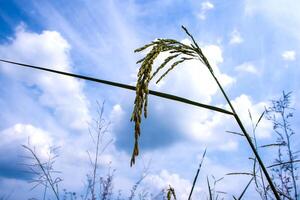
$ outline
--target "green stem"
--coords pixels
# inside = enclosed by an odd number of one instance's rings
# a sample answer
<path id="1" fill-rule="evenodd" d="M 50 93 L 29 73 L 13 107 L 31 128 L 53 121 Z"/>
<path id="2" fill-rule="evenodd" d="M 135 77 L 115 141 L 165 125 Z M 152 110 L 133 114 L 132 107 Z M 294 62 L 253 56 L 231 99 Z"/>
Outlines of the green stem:
<path id="1" fill-rule="evenodd" d="M 242 123 L 234 108 L 224 90 L 214 73 L 213 70 L 204 54 L 203 54 L 201 49 L 193 37 L 183 25 L 182 27 L 187 34 L 192 40 L 194 44 L 194 48 L 198 55 L 200 60 L 209 70 L 226 100 L 230 107 L 233 113 L 233 115 L 240 128 L 241 129 L 249 144 L 263 171 L 270 186 L 277 200 L 281 200 L 280 199 L 279 195 L 267 171 L 265 166 L 262 161 L 254 145 L 250 136 L 247 132 Z"/>
<path id="2" fill-rule="evenodd" d="M 281 200 L 280 199 L 279 195 L 265 166 L 256 149 L 255 146 L 252 141 L 250 136 L 247 132 L 239 117 L 229 99 L 220 83 L 212 71 L 211 72 L 210 70 L 211 74 L 219 87 L 222 93 L 230 107 L 234 115 L 233 115 L 235 119 L 243 133 L 246 138 L 247 141 L 250 146 L 251 149 L 257 159 L 258 162 L 261 167 L 262 171 L 263 171 L 266 178 L 270 186 L 272 191 L 273 191 L 274 195 L 277 200 Z"/>

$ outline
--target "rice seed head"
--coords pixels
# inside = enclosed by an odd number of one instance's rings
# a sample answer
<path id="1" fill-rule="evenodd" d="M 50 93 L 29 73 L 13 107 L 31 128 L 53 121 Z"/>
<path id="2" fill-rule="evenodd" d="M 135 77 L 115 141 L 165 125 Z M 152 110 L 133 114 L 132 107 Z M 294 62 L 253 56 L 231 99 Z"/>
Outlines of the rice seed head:
<path id="1" fill-rule="evenodd" d="M 176 40 L 172 39 L 158 39 L 135 50 L 134 52 L 140 52 L 146 49 L 152 47 L 148 54 L 143 58 L 137 61 L 137 64 L 141 64 L 137 76 L 136 91 L 136 95 L 134 103 L 134 107 L 131 119 L 135 124 L 135 130 L 134 137 L 135 135 L 134 147 L 131 159 L 131 167 L 135 162 L 135 158 L 139 153 L 139 147 L 138 142 L 140 135 L 141 131 L 141 127 L 140 127 L 142 115 L 143 113 L 145 118 L 147 117 L 148 97 L 149 91 L 148 87 L 151 80 L 162 70 L 170 63 L 173 62 L 169 68 L 160 76 L 156 83 L 160 81 L 171 71 L 178 65 L 182 63 L 187 60 L 195 59 L 199 60 L 206 65 L 209 70 L 213 72 L 206 58 L 192 36 L 185 27 L 182 27 L 186 33 L 192 40 L 194 44 L 188 45 L 184 44 Z M 158 68 L 152 74 L 152 70 L 154 61 L 162 52 L 167 52 L 170 54 Z M 180 59 L 175 61 L 174 59 Z"/>

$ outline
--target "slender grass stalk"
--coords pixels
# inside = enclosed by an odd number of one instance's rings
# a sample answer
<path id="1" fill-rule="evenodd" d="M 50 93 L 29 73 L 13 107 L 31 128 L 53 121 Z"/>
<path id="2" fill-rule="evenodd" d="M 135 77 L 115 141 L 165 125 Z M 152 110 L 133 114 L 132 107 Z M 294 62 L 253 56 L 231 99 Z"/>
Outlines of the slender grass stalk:
<path id="1" fill-rule="evenodd" d="M 92 156 L 89 151 L 87 151 L 88 157 L 89 155 L 89 160 L 92 168 L 91 173 L 87 175 L 88 179 L 88 184 L 87 191 L 84 199 L 88 199 L 89 192 L 91 195 L 91 200 L 97 200 L 97 196 L 96 192 L 97 190 L 96 186 L 98 181 L 100 186 L 103 186 L 103 189 L 101 195 L 105 197 L 110 195 L 110 190 L 113 177 L 113 173 L 109 173 L 107 174 L 107 178 L 99 177 L 98 173 L 99 169 L 99 165 L 100 159 L 102 155 L 104 152 L 112 142 L 114 140 L 110 140 L 106 142 L 104 142 L 104 138 L 107 132 L 110 125 L 110 122 L 108 122 L 104 119 L 103 114 L 104 116 L 104 106 L 105 102 L 104 101 L 101 106 L 97 101 L 98 106 L 97 113 L 98 117 L 94 119 L 93 118 L 93 123 L 89 123 L 89 133 L 91 138 L 94 145 L 95 152 L 94 152 Z M 100 179 L 100 182 L 97 180 Z"/>
<path id="2" fill-rule="evenodd" d="M 274 195 L 277 200 L 280 200 L 280 198 L 274 184 L 273 183 L 271 178 L 260 156 L 257 151 L 255 146 L 252 141 L 250 136 L 247 132 L 239 117 L 229 99 L 223 88 L 214 74 L 214 73 L 211 72 L 211 74 L 215 80 L 219 87 L 222 93 L 231 109 L 234 114 L 234 117 L 236 121 L 244 135 L 246 139 L 260 166 L 270 186 L 272 191 L 273 191 Z"/>
<path id="3" fill-rule="evenodd" d="M 96 131 L 97 135 L 96 146 L 96 151 L 94 157 L 94 161 L 92 177 L 91 190 L 92 200 L 96 200 L 95 187 L 96 183 L 96 179 L 98 166 L 99 150 L 101 139 L 101 137 L 106 130 L 103 131 L 103 126 L 101 122 L 102 122 L 103 118 L 104 106 L 104 102 L 103 102 L 100 113 L 98 110 L 99 118 L 98 122 L 96 119 Z"/>
<path id="4" fill-rule="evenodd" d="M 242 192 L 238 198 L 237 198 L 233 196 L 233 198 L 237 200 L 241 200 L 246 192 L 252 181 L 253 181 L 254 177 L 252 177 Z"/>
<path id="5" fill-rule="evenodd" d="M 207 176 L 207 182 L 209 194 L 209 200 L 213 200 L 212 193 L 209 180 Z"/>
<path id="6" fill-rule="evenodd" d="M 59 196 L 58 191 L 59 190 L 55 189 L 56 180 L 53 180 L 52 176 L 51 175 L 48 170 L 49 169 L 46 169 L 44 165 L 39 158 L 35 152 L 29 147 L 25 145 L 22 145 L 22 147 L 29 151 L 37 163 L 36 167 L 37 166 L 41 169 L 42 173 L 42 177 L 43 175 L 45 178 L 46 183 L 50 183 L 49 184 L 54 194 L 56 199 L 58 200 L 60 199 Z"/>
<path id="7" fill-rule="evenodd" d="M 254 143 L 257 150 L 258 150 L 258 146 L 256 136 L 256 130 L 261 120 L 264 116 L 266 112 L 265 111 L 263 112 L 262 113 L 259 118 L 255 125 L 254 125 L 251 114 L 250 109 L 249 111 L 249 115 L 251 119 L 252 125 L 252 130 Z M 268 200 L 268 191 L 266 187 L 265 180 L 261 167 L 259 167 L 260 178 L 262 186 L 263 192 L 263 193 L 265 200 Z M 255 158 L 254 167 L 254 172 L 255 174 L 255 169 L 256 161 L 257 161 Z M 255 182 L 256 180 L 256 176 L 254 176 Z"/>
<path id="8" fill-rule="evenodd" d="M 167 63 L 174 59 L 178 54 L 182 56 L 172 64 L 158 80 L 157 83 L 168 74 L 176 66 L 184 61 L 193 59 L 201 61 L 205 65 L 209 71 L 214 80 L 217 84 L 230 108 L 235 120 L 240 128 L 247 141 L 265 176 L 276 199 L 280 200 L 280 197 L 264 164 L 254 145 L 250 136 L 247 132 L 236 111 L 219 81 L 214 72 L 209 62 L 196 42 L 194 38 L 183 25 L 182 27 L 186 34 L 190 37 L 192 41 L 192 45 L 187 45 L 172 39 L 159 39 L 138 49 L 135 50 L 135 52 L 139 52 L 144 50 L 152 46 L 152 48 L 148 54 L 144 58 L 136 63 L 142 63 L 138 73 L 138 78 L 136 88 L 136 96 L 134 104 L 134 109 L 132 115 L 131 120 L 135 122 L 135 142 L 131 160 L 131 165 L 135 163 L 135 158 L 139 153 L 138 141 L 140 136 L 140 132 L 141 116 L 143 112 L 146 119 L 147 115 L 147 110 L 149 89 L 148 88 L 150 81 L 155 75 L 165 67 Z M 163 52 L 167 52 L 172 55 L 168 57 L 165 60 L 157 69 L 153 74 L 151 74 L 154 60 L 158 57 L 158 55 Z"/>
<path id="9" fill-rule="evenodd" d="M 190 200 L 195 186 L 196 182 L 202 166 L 202 164 L 204 160 L 205 154 L 206 156 L 206 150 L 208 149 L 205 149 L 204 154 L 203 152 L 202 158 L 201 160 L 195 176 L 191 190 L 189 195 L 188 200 Z"/>
<path id="10" fill-rule="evenodd" d="M 271 168 L 282 165 L 294 163 L 300 163 L 300 160 L 292 160 L 294 161 L 289 161 L 275 164 L 269 166 L 266 168 Z"/>
<path id="11" fill-rule="evenodd" d="M 138 180 L 132 187 L 130 192 L 130 196 L 129 196 L 128 200 L 134 200 L 138 189 L 138 186 L 139 188 L 141 184 L 144 179 L 148 176 L 149 172 L 150 162 L 149 162 L 148 166 L 145 167 L 143 171 L 144 171 Z"/>

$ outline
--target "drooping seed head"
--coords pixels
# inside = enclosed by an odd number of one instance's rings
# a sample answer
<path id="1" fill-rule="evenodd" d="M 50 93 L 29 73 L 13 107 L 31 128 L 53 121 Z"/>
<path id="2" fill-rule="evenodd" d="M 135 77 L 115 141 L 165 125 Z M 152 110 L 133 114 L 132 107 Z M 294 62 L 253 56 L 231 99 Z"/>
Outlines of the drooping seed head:
<path id="1" fill-rule="evenodd" d="M 141 63 L 141 65 L 137 75 L 136 91 L 136 95 L 134 103 L 134 107 L 131 119 L 135 124 L 135 136 L 134 147 L 131 159 L 131 167 L 135 162 L 135 158 L 139 153 L 139 148 L 138 141 L 141 133 L 140 129 L 141 119 L 142 113 L 144 113 L 144 117 L 147 118 L 148 97 L 149 91 L 148 87 L 150 82 L 161 70 L 165 69 L 168 64 L 174 61 L 171 65 L 158 79 L 156 83 L 160 81 L 171 71 L 178 65 L 182 63 L 187 60 L 195 59 L 199 60 L 206 65 L 209 70 L 213 72 L 206 58 L 192 36 L 185 27 L 182 27 L 186 33 L 192 40 L 194 44 L 188 45 L 184 44 L 176 40 L 172 39 L 158 39 L 135 50 L 134 52 L 140 52 L 146 49 L 151 47 L 151 49 L 144 58 L 140 59 L 137 64 Z M 152 70 L 154 61 L 162 52 L 167 52 L 170 54 L 158 68 L 152 74 Z"/>

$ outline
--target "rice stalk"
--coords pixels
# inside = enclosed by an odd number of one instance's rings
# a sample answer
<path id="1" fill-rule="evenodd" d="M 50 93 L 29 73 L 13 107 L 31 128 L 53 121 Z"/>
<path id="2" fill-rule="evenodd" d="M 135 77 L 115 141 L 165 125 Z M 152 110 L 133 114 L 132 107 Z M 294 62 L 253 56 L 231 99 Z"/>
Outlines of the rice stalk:
<path id="1" fill-rule="evenodd" d="M 157 83 L 161 80 L 171 71 L 178 65 L 185 61 L 194 59 L 202 62 L 210 72 L 210 73 L 217 84 L 228 104 L 231 110 L 236 121 L 248 143 L 258 162 L 268 182 L 270 187 L 273 192 L 276 199 L 280 200 L 279 194 L 276 190 L 275 186 L 253 142 L 251 136 L 247 132 L 245 128 L 223 88 L 215 74 L 208 60 L 203 53 L 201 49 L 197 43 L 194 38 L 184 26 L 181 26 L 185 32 L 190 38 L 193 44 L 187 45 L 172 39 L 159 39 L 148 44 L 147 44 L 140 48 L 135 50 L 135 52 L 139 52 L 151 47 L 153 48 L 150 51 L 141 62 L 141 65 L 137 76 L 138 78 L 136 86 L 136 97 L 134 103 L 134 107 L 131 119 L 135 123 L 134 142 L 134 147 L 130 163 L 131 167 L 135 162 L 135 158 L 139 153 L 139 146 L 138 144 L 141 131 L 140 128 L 143 111 L 145 119 L 147 116 L 148 96 L 149 92 L 148 87 L 151 79 L 156 76 L 158 72 L 164 69 L 168 63 L 174 60 L 171 56 L 178 57 L 177 54 L 186 56 L 181 58 L 173 63 L 170 68 L 168 68 L 158 80 Z M 161 52 L 167 52 L 171 55 L 159 66 L 159 68 L 152 72 L 153 62 Z"/>

